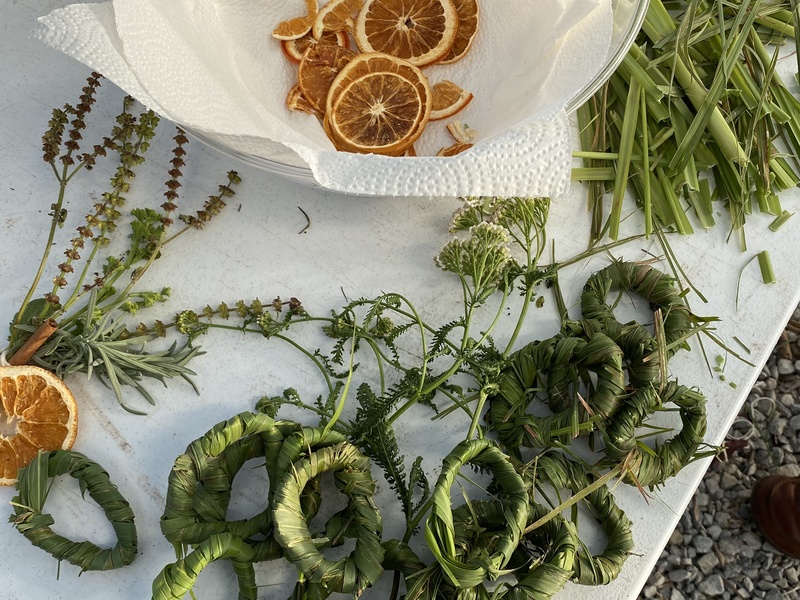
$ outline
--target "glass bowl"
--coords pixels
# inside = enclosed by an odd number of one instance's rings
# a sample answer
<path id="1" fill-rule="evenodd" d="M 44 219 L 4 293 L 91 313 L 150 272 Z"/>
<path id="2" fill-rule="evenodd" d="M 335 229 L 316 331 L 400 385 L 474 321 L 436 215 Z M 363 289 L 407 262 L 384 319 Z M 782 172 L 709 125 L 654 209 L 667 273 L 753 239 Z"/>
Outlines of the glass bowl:
<path id="1" fill-rule="evenodd" d="M 567 113 L 572 113 L 594 95 L 609 78 L 622 61 L 636 37 L 643 24 L 649 0 L 612 0 L 613 22 L 613 32 L 608 54 L 603 67 L 596 77 L 584 86 L 566 106 Z M 279 152 L 269 157 L 250 154 L 233 149 L 211 134 L 199 132 L 190 128 L 185 128 L 187 132 L 208 146 L 226 155 L 234 158 L 246 164 L 260 168 L 299 183 L 316 187 L 320 187 L 307 164 L 296 154 L 287 148 L 284 152 Z"/>

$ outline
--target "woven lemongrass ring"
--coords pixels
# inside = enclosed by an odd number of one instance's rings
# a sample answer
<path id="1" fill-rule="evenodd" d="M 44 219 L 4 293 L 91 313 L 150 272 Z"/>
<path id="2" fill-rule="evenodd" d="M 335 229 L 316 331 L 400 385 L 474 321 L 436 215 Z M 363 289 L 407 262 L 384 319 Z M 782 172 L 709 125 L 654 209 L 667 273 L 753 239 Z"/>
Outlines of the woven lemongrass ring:
<path id="1" fill-rule="evenodd" d="M 619 346 L 623 353 L 623 368 L 628 377 L 628 385 L 634 389 L 647 386 L 658 381 L 661 375 L 659 362 L 657 356 L 658 345 L 656 340 L 644 326 L 635 321 L 623 324 L 613 319 L 609 318 L 604 320 L 592 319 L 583 319 L 578 321 L 568 320 L 563 324 L 560 334 L 567 337 L 583 337 L 588 338 L 597 333 L 602 333 L 609 337 Z"/>
<path id="2" fill-rule="evenodd" d="M 212 562 L 229 558 L 238 579 L 238 600 L 256 600 L 258 592 L 252 560 L 253 556 L 253 549 L 238 537 L 228 532 L 209 536 L 184 558 L 164 567 L 154 580 L 152 586 L 152 600 L 180 600 L 191 591 L 202 570 Z M 232 598 L 229 593 L 225 598 Z"/>
<path id="3" fill-rule="evenodd" d="M 618 506 L 607 486 L 601 486 L 589 493 L 584 500 L 587 506 L 607 538 L 606 546 L 603 552 L 594 556 L 587 555 L 584 549 L 579 547 L 575 557 L 573 581 L 582 585 L 604 585 L 614 580 L 619 574 L 625 561 L 631 553 L 634 545 L 631 529 L 632 523 Z M 559 454 L 548 454 L 539 456 L 536 469 L 537 475 L 540 479 L 550 483 L 556 490 L 565 488 L 577 493 L 591 485 L 596 479 L 594 475 L 587 473 L 583 467 Z"/>
<path id="4" fill-rule="evenodd" d="M 589 371 L 597 376 L 597 387 L 584 399 L 594 413 L 606 419 L 615 413 L 619 405 L 621 396 L 625 393 L 624 375 L 622 369 L 623 351 L 611 338 L 600 331 L 586 338 L 559 338 L 555 346 L 548 371 L 547 404 L 555 413 L 574 409 L 578 384 L 579 380 L 586 380 Z"/>
<path id="5" fill-rule="evenodd" d="M 137 536 L 133 512 L 129 504 L 111 481 L 107 472 L 97 463 L 77 452 L 62 450 L 38 453 L 36 458 L 20 471 L 16 488 L 19 494 L 12 499 L 14 510 L 11 520 L 16 528 L 32 543 L 55 557 L 80 567 L 82 571 L 115 569 L 130 564 L 137 556 Z M 42 512 L 50 489 L 48 479 L 65 474 L 78 479 L 82 492 L 88 492 L 101 508 L 112 525 L 118 541 L 112 549 L 101 548 L 89 541 L 75 542 L 53 532 L 50 526 L 56 523 L 51 515 Z"/>
<path id="6" fill-rule="evenodd" d="M 519 582 L 501 592 L 495 591 L 491 597 L 500 600 L 548 600 L 561 590 L 572 577 L 577 542 L 573 529 L 561 514 L 556 516 L 522 537 L 508 564 L 508 570 L 512 572 Z M 478 501 L 465 505 L 461 505 L 452 512 L 457 534 L 457 545 L 467 549 L 474 555 L 489 554 L 500 529 L 505 525 L 502 503 L 495 501 Z M 527 525 L 533 524 L 549 512 L 544 506 L 534 503 L 528 505 Z M 534 548 L 542 550 L 537 557 L 532 552 Z"/>
<path id="7" fill-rule="evenodd" d="M 705 397 L 700 393 L 670 380 L 665 386 L 660 396 L 663 405 L 673 404 L 678 407 L 682 425 L 680 432 L 648 453 L 635 445 L 629 450 L 635 453 L 625 481 L 652 489 L 674 475 L 695 458 L 695 453 L 703 442 L 707 424 Z M 620 440 L 636 440 L 634 430 L 639 420 L 639 414 L 627 421 L 617 421 L 612 433 L 615 437 L 617 448 L 623 451 L 629 444 L 622 444 Z M 614 452 L 609 453 L 607 448 L 607 454 L 612 457 Z"/>
<path id="8" fill-rule="evenodd" d="M 509 459 L 492 441 L 484 439 L 462 441 L 443 459 L 442 470 L 433 491 L 431 511 L 426 522 L 425 533 L 426 542 L 450 583 L 458 588 L 474 588 L 486 580 L 494 580 L 501 574 L 519 541 L 527 519 L 528 489 L 526 483 L 517 472 Z M 450 491 L 461 468 L 467 463 L 488 469 L 492 474 L 503 503 L 503 514 L 506 525 L 505 531 L 499 534 L 494 542 L 493 553 L 474 563 L 463 563 L 455 544 L 456 536 L 450 497 Z"/>
<path id="9" fill-rule="evenodd" d="M 575 436 L 593 430 L 596 422 L 615 412 L 624 393 L 624 374 L 622 370 L 622 350 L 607 336 L 598 332 L 589 340 L 559 336 L 529 344 L 514 353 L 494 395 L 490 399 L 489 419 L 491 428 L 496 431 L 502 444 L 512 455 L 519 456 L 519 446 L 545 448 L 557 443 L 569 444 Z M 597 374 L 598 384 L 583 400 L 598 415 L 590 415 L 573 391 L 568 405 L 564 399 L 565 389 L 571 385 L 569 378 L 576 380 L 589 369 Z M 546 391 L 548 397 L 544 401 L 555 411 L 553 415 L 541 417 L 530 414 L 526 411 L 539 391 Z"/>
<path id="10" fill-rule="evenodd" d="M 251 518 L 234 521 L 226 521 L 226 514 L 231 495 L 231 488 L 235 475 L 247 460 L 266 455 L 262 434 L 268 433 L 280 435 L 274 420 L 266 414 L 245 412 L 219 423 L 187 447 L 186 452 L 177 457 L 169 474 L 165 510 L 161 520 L 161 532 L 171 543 L 190 544 L 199 544 L 212 535 L 229 532 L 244 540 L 260 533 L 265 533 L 271 529 L 272 514 L 268 508 Z"/>
<path id="11" fill-rule="evenodd" d="M 676 288 L 676 279 L 648 265 L 630 262 L 617 261 L 590 276 L 584 287 L 581 298 L 581 311 L 584 319 L 616 320 L 612 308 L 606 304 L 606 299 L 612 290 L 631 291 L 649 302 L 651 309 L 661 311 L 663 318 L 664 337 L 668 348 L 667 358 L 671 357 L 683 344 L 675 344 L 686 338 L 694 329 L 695 319 L 685 302 L 680 290 Z"/>
<path id="12" fill-rule="evenodd" d="M 378 580 L 383 572 L 382 564 L 384 553 L 381 543 L 382 521 L 378 510 L 372 499 L 376 484 L 370 475 L 370 460 L 349 442 L 343 442 L 332 446 L 324 447 L 297 461 L 284 477 L 273 497 L 275 536 L 284 549 L 286 556 L 310 583 L 318 584 L 327 592 L 337 592 L 358 595 Z M 355 548 L 350 555 L 335 562 L 327 559 L 318 549 L 312 536 L 301 507 L 301 494 L 308 483 L 323 473 L 333 471 L 335 486 L 348 497 L 347 511 L 354 523 L 346 531 L 356 537 Z"/>

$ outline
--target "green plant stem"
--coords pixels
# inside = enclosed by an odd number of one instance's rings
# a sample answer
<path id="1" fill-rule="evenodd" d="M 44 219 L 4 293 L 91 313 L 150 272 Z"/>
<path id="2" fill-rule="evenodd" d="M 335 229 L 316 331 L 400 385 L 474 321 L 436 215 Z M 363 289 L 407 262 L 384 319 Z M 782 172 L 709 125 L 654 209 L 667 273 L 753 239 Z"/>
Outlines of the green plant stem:
<path id="1" fill-rule="evenodd" d="M 56 202 L 53 206 L 53 216 L 44 251 L 32 283 L 16 315 L 12 325 L 9 345 L 12 346 L 17 342 L 19 331 L 16 326 L 20 324 L 20 319 L 24 313 L 33 296 L 40 282 L 45 270 L 53 244 L 56 231 L 59 226 L 60 220 L 60 215 L 65 197 L 66 192 L 68 165 L 64 164 L 61 174 L 58 173 L 56 168 L 55 163 L 51 162 L 59 182 L 59 193 Z"/>
<path id="2" fill-rule="evenodd" d="M 522 307 L 514 329 L 503 353 L 503 357 L 507 357 L 511 352 L 521 331 L 528 312 L 529 305 L 531 304 L 533 295 L 533 285 L 529 284 L 526 288 Z M 531 243 L 521 244 L 526 253 L 527 270 L 528 274 L 536 265 L 541 255 L 541 249 L 538 249 L 536 258 L 534 258 L 531 251 Z"/>

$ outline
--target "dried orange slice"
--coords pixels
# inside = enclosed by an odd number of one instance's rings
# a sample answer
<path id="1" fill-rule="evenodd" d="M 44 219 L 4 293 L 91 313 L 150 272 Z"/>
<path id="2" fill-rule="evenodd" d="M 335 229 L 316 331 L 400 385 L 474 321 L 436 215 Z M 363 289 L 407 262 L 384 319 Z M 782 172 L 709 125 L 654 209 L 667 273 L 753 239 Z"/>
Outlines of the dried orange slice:
<path id="1" fill-rule="evenodd" d="M 0 433 L 0 485 L 13 485 L 17 479 L 17 471 L 28 464 L 37 454 L 39 450 L 71 449 L 77 435 L 78 411 L 76 402 L 71 392 L 57 376 L 47 370 L 33 366 L 0 367 L 0 398 L 4 420 L 3 429 Z"/>
<path id="2" fill-rule="evenodd" d="M 454 156 L 471 148 L 474 145 L 470 143 L 458 143 L 458 142 L 447 148 L 442 148 L 438 151 L 436 156 L 443 157 L 449 157 Z"/>
<path id="3" fill-rule="evenodd" d="M 352 82 L 340 91 L 325 119 L 330 136 L 337 149 L 352 152 L 399 155 L 417 140 L 422 131 L 428 112 L 425 101 L 420 94 L 416 81 L 411 81 L 395 73 L 380 72 L 368 74 Z"/>
<path id="4" fill-rule="evenodd" d="M 334 106 L 341 94 L 349 85 L 367 75 L 373 75 L 394 74 L 412 83 L 418 93 L 423 106 L 423 111 L 416 130 L 410 134 L 411 144 L 419 138 L 428 122 L 431 108 L 431 91 L 427 79 L 418 68 L 405 61 L 393 56 L 382 53 L 368 53 L 355 56 L 342 70 L 331 85 L 328 95 L 326 106 L 326 115 L 334 110 Z M 354 152 L 363 152 L 364 150 L 354 147 L 350 147 L 347 141 L 342 139 L 333 131 L 329 124 L 324 124 L 328 136 L 338 148 Z M 396 154 L 396 149 L 384 149 L 381 154 Z M 401 147 L 407 147 L 404 142 Z"/>
<path id="5" fill-rule="evenodd" d="M 272 33 L 273 37 L 279 40 L 293 40 L 301 38 L 310 32 L 314 22 L 314 17 L 308 16 L 303 17 L 298 17 L 281 22 L 278 26 Z"/>
<path id="6" fill-rule="evenodd" d="M 361 8 L 363 0 L 331 0 L 324 5 L 317 15 L 312 28 L 313 37 L 320 40 L 324 32 L 335 32 L 345 30 L 351 21 L 353 15 Z"/>
<path id="7" fill-rule="evenodd" d="M 478 0 L 454 0 L 458 17 L 458 25 L 456 37 L 452 46 L 446 55 L 441 59 L 440 64 L 450 64 L 459 60 L 465 56 L 471 47 L 477 33 L 479 21 L 479 9 Z"/>
<path id="8" fill-rule="evenodd" d="M 453 0 L 366 0 L 356 20 L 354 35 L 357 44 L 362 52 L 384 52 L 403 59 L 417 66 L 424 66 L 442 59 L 448 52 L 455 41 L 458 27 L 458 16 Z"/>
<path id="9" fill-rule="evenodd" d="M 394 73 L 414 83 L 428 108 L 431 106 L 431 91 L 427 79 L 418 68 L 403 60 L 384 53 L 366 53 L 357 55 L 344 67 L 331 85 L 327 101 L 326 111 L 331 109 L 340 92 L 351 83 L 367 74 L 376 73 Z"/>
<path id="10" fill-rule="evenodd" d="M 281 47 L 283 52 L 287 59 L 294 63 L 299 64 L 302 59 L 303 55 L 308 48 L 319 43 L 323 43 L 333 45 L 337 45 L 346 48 L 350 48 L 350 40 L 348 34 L 344 31 L 336 32 L 325 32 L 318 41 L 310 32 L 300 38 L 292 40 L 285 40 L 281 42 Z"/>
<path id="11" fill-rule="evenodd" d="M 303 94 L 299 84 L 295 84 L 290 91 L 286 99 L 286 105 L 290 110 L 304 112 L 318 117 L 322 117 L 322 113 L 315 108 L 307 99 Z"/>
<path id="12" fill-rule="evenodd" d="M 450 117 L 461 111 L 470 103 L 473 98 L 473 94 L 464 90 L 457 85 L 447 80 L 444 80 L 435 84 L 432 89 L 432 111 L 429 120 L 434 121 Z"/>
<path id="13" fill-rule="evenodd" d="M 318 14 L 319 10 L 318 0 L 306 0 L 306 4 L 307 12 L 308 16 L 315 18 Z"/>
<path id="14" fill-rule="evenodd" d="M 446 127 L 450 134 L 456 141 L 464 144 L 473 142 L 477 135 L 477 132 L 467 124 L 457 120 L 447 124 Z"/>
<path id="15" fill-rule="evenodd" d="M 356 56 L 354 52 L 341 46 L 318 43 L 309 47 L 303 56 L 298 71 L 298 82 L 304 96 L 315 110 L 321 113 L 325 112 L 328 93 L 332 83 L 341 70 Z"/>

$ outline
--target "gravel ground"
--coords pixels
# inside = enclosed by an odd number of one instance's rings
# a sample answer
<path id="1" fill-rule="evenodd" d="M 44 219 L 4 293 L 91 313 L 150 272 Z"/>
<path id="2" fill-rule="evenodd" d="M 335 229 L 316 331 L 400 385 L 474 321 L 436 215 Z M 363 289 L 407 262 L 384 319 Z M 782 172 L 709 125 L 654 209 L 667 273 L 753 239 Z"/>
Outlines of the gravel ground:
<path id="1" fill-rule="evenodd" d="M 769 600 L 800 599 L 800 561 L 784 556 L 762 538 L 750 517 L 750 494 L 755 481 L 769 474 L 800 476 L 800 345 L 800 307 L 798 307 L 747 399 L 725 443 L 729 450 L 727 459 L 714 461 L 676 528 L 641 594 L 639 599 L 682 600 L 709 598 L 765 598 Z"/>

